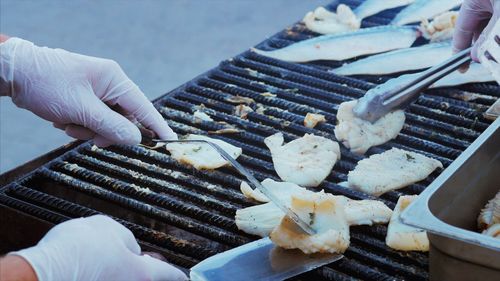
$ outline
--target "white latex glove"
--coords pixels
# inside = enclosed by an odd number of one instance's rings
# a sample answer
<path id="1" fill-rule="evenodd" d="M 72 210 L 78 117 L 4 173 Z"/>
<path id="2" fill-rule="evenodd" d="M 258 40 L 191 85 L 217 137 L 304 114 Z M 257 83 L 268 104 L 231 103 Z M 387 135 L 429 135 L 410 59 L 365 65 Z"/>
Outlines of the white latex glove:
<path id="1" fill-rule="evenodd" d="M 132 233 L 126 228 L 109 217 L 98 215 L 92 217 L 75 219 L 59 224 L 49 231 L 36 246 L 8 254 L 22 256 L 33 268 L 39 281 L 59 281 L 132 280 L 188 280 L 184 273 L 171 265 L 146 255 L 140 255 L 141 250 Z"/>
<path id="2" fill-rule="evenodd" d="M 491 71 L 493 76 L 500 85 L 500 20 L 497 20 L 496 24 L 491 31 L 482 45 L 478 49 L 478 56 L 481 63 Z"/>
<path id="3" fill-rule="evenodd" d="M 176 139 L 177 137 L 159 113 L 141 91 L 126 75 L 117 63 L 111 60 L 81 55 L 58 49 L 39 47 L 28 41 L 18 38 L 11 38 L 0 45 L 0 76 L 2 80 L 1 95 L 11 96 L 14 103 L 19 107 L 27 109 L 39 116 L 54 123 L 55 128 L 63 129 L 71 137 L 84 140 L 93 139 L 95 144 L 99 146 L 107 146 L 113 144 L 138 144 L 141 139 L 140 131 L 132 122 L 137 122 L 152 130 L 162 139 Z M 108 105 L 120 112 L 113 111 Z"/>

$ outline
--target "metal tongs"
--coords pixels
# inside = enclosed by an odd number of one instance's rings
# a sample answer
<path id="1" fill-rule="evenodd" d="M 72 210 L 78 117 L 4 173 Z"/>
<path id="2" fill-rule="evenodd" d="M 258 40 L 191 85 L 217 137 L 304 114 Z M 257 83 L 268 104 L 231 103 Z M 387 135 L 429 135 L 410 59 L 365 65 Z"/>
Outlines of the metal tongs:
<path id="1" fill-rule="evenodd" d="M 241 174 L 246 177 L 249 182 L 280 208 L 304 233 L 311 235 L 316 234 L 316 231 L 307 223 L 303 220 L 290 208 L 285 204 L 268 189 L 264 186 L 245 168 L 240 164 L 224 150 L 218 145 L 212 142 L 201 140 L 162 140 L 143 135 L 141 143 L 145 146 L 151 148 L 157 148 L 159 143 L 195 143 L 208 144 L 213 148 Z"/>
<path id="2" fill-rule="evenodd" d="M 471 60 L 470 54 L 471 48 L 468 48 L 454 55 L 445 61 L 425 71 L 413 74 L 404 75 L 387 81 L 387 82 L 367 91 L 365 95 L 359 99 L 357 104 L 353 109 L 353 113 L 358 117 L 373 123 L 383 116 L 392 111 L 398 109 L 403 109 L 416 100 L 422 91 L 437 81 Z"/>

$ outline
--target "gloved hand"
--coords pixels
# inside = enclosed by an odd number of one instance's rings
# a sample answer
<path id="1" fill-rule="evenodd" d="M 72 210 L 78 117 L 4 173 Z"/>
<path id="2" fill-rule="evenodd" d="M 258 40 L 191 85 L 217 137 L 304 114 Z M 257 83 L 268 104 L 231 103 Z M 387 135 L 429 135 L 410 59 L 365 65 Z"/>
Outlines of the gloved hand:
<path id="1" fill-rule="evenodd" d="M 14 103 L 19 107 L 27 109 L 39 116 L 54 123 L 55 127 L 62 129 L 71 137 L 84 140 L 93 139 L 95 144 L 99 146 L 107 146 L 113 144 L 138 144 L 141 139 L 140 131 L 132 122 L 139 122 L 145 127 L 153 131 L 162 139 L 176 139 L 177 137 L 159 113 L 141 91 L 126 75 L 117 63 L 111 60 L 81 55 L 62 50 L 36 46 L 31 42 L 18 38 L 11 38 L 0 45 L 0 77 L 3 81 L 2 95 L 11 96 Z"/>
<path id="2" fill-rule="evenodd" d="M 473 44 L 473 48 L 471 52 L 471 56 L 473 60 L 478 62 L 478 49 L 485 40 L 499 18 L 500 16 L 500 1 L 496 0 L 464 0 L 461 6 L 454 33 L 453 40 L 453 51 L 458 52 L 467 48 Z"/>
<path id="3" fill-rule="evenodd" d="M 146 255 L 140 256 L 141 250 L 132 233 L 122 225 L 110 218 L 102 215 L 91 216 L 93 217 L 75 219 L 59 224 L 49 231 L 36 246 L 8 254 L 21 256 L 28 261 L 35 271 L 39 281 L 63 281 L 128 280 L 188 280 L 182 271 L 164 262 Z"/>

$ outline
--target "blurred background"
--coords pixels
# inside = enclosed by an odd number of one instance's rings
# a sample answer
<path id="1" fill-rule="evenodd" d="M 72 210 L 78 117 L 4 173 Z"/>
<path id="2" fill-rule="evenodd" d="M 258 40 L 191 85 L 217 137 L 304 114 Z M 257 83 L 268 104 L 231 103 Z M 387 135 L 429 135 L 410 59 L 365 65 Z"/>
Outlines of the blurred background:
<path id="1" fill-rule="evenodd" d="M 332 1 L 322 0 L 203 0 L 124 1 L 115 0 L 97 1 L 0 0 L 0 33 L 27 39 L 38 45 L 61 48 L 74 52 L 116 60 L 133 81 L 139 86 L 150 99 L 154 99 L 215 66 L 221 61 L 240 53 L 303 17 L 306 12 Z M 52 127 L 51 123 L 41 119 L 28 111 L 15 107 L 9 98 L 3 96 L 0 100 L 0 174 L 72 140 L 62 132 Z"/>

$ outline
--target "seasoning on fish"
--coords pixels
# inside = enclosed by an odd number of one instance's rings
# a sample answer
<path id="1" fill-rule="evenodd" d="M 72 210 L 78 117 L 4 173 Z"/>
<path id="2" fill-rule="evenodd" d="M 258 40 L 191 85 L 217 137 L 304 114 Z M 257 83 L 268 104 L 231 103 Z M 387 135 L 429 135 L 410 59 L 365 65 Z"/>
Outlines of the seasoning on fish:
<path id="1" fill-rule="evenodd" d="M 322 123 L 326 122 L 325 116 L 321 114 L 309 113 L 307 113 L 304 119 L 304 126 L 308 128 L 314 128 L 318 123 Z"/>
<path id="2" fill-rule="evenodd" d="M 372 195 L 379 196 L 389 191 L 399 189 L 424 179 L 432 173 L 435 169 L 444 167 L 441 162 L 418 153 L 395 148 L 393 148 L 382 153 L 372 155 L 368 158 L 363 159 L 359 161 L 354 169 L 348 173 L 348 183 L 349 187 Z"/>
<path id="3" fill-rule="evenodd" d="M 295 213 L 305 221 L 309 223 L 316 232 L 316 234 L 312 235 L 305 234 L 296 228 L 295 222 L 291 221 L 288 216 L 284 216 L 279 225 L 270 233 L 270 239 L 277 245 L 286 249 L 298 249 L 307 254 L 318 253 L 343 253 L 348 247 L 350 242 L 349 227 L 344 210 L 347 202 L 346 198 L 342 196 L 336 196 L 322 192 L 317 193 L 306 193 L 292 196 L 290 207 Z"/>
<path id="4" fill-rule="evenodd" d="M 340 159 L 340 151 L 338 143 L 329 139 L 311 134 L 307 134 L 284 145 L 284 139 L 282 133 L 277 133 L 263 140 L 270 150 L 274 167 L 280 178 L 284 181 L 294 183 L 303 186 L 314 187 L 319 185 L 330 173 L 336 161 Z"/>
<path id="5" fill-rule="evenodd" d="M 386 240 L 386 244 L 391 248 L 402 251 L 429 251 L 429 241 L 426 232 L 421 229 L 406 225 L 401 220 L 400 215 L 413 201 L 417 199 L 418 195 L 413 195 L 411 196 L 403 196 L 399 197 L 397 204 L 394 210 L 388 226 Z"/>
<path id="6" fill-rule="evenodd" d="M 406 71 L 417 70 L 432 67 L 452 56 L 452 51 L 451 42 L 443 42 L 441 43 L 434 43 L 421 46 L 396 50 L 380 54 L 371 56 L 349 63 L 345 64 L 338 68 L 330 71 L 339 75 L 358 75 L 362 74 L 369 75 L 380 75 L 389 74 Z"/>
<path id="7" fill-rule="evenodd" d="M 166 148 L 171 154 L 172 158 L 184 164 L 190 165 L 199 170 L 206 169 L 215 169 L 229 164 L 217 151 L 208 144 L 198 143 L 167 143 Z M 189 134 L 191 135 L 187 135 L 186 140 L 204 140 L 212 142 L 218 145 L 236 160 L 241 154 L 243 149 L 236 147 L 221 140 L 215 139 L 200 135 Z"/>
<path id="8" fill-rule="evenodd" d="M 420 26 L 423 36 L 431 42 L 437 42 L 452 39 L 456 21 L 458 16 L 458 12 L 454 11 L 450 11 L 439 15 L 432 19 L 431 23 L 426 19 L 423 20 Z"/>
<path id="9" fill-rule="evenodd" d="M 424 19 L 429 19 L 434 17 L 442 13 L 450 10 L 462 4 L 463 0 L 417 0 L 397 14 L 396 16 L 391 22 L 392 25 L 399 25 L 397 26 L 405 25 L 411 23 L 419 22 Z"/>
<path id="10" fill-rule="evenodd" d="M 340 104 L 337 113 L 337 117 L 338 123 L 334 130 L 335 135 L 338 141 L 342 142 L 345 147 L 350 149 L 351 152 L 358 154 L 364 154 L 370 147 L 379 145 L 397 137 L 397 136 L 403 127 L 405 119 L 405 113 L 401 110 L 397 110 L 389 113 L 382 117 L 374 123 L 359 118 L 354 115 L 353 110 L 358 101 L 356 100 L 345 102 Z"/>
<path id="11" fill-rule="evenodd" d="M 416 27 L 407 26 L 403 27 L 389 26 L 374 27 L 362 29 L 352 32 L 324 35 L 292 44 L 284 48 L 270 51 L 266 51 L 255 49 L 251 49 L 257 53 L 269 57 L 286 61 L 297 62 L 304 62 L 318 60 L 343 60 L 359 56 L 384 52 L 392 50 L 410 47 L 419 35 L 419 32 Z"/>

